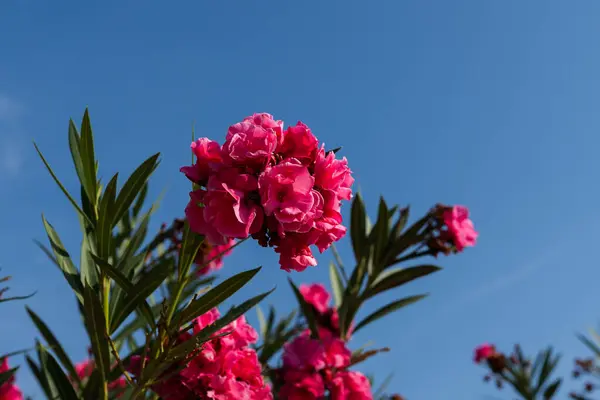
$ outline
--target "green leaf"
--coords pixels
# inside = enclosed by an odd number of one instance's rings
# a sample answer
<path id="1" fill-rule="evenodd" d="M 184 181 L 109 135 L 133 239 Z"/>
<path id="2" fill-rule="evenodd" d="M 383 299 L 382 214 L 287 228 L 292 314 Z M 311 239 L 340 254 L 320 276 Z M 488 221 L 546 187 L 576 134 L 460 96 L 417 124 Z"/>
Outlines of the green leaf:
<path id="1" fill-rule="evenodd" d="M 225 315 L 214 323 L 203 329 L 191 339 L 173 348 L 172 352 L 169 352 L 169 357 L 172 357 L 176 359 L 188 356 L 191 350 L 196 348 L 206 341 L 210 340 L 213 335 L 231 323 L 261 302 L 266 297 L 272 293 L 274 289 L 254 297 L 237 306 L 232 307 Z"/>
<path id="2" fill-rule="evenodd" d="M 45 365 L 47 369 L 46 370 L 53 382 L 54 386 L 57 390 L 59 394 L 59 399 L 64 400 L 78 400 L 78 397 L 71 383 L 66 375 L 52 355 L 50 353 L 46 353 L 46 357 L 47 357 Z"/>
<path id="3" fill-rule="evenodd" d="M 52 399 L 52 393 L 51 393 L 47 382 L 44 375 L 37 364 L 28 356 L 26 356 L 26 361 L 31 371 L 35 377 L 42 389 L 47 399 Z"/>
<path id="4" fill-rule="evenodd" d="M 85 174 L 81 156 L 80 145 L 80 137 L 76 127 L 73 120 L 71 118 L 69 122 L 68 134 L 70 151 L 72 157 L 76 172 L 84 190 L 89 196 L 94 194 L 90 187 L 83 184 L 86 180 L 86 176 Z"/>
<path id="5" fill-rule="evenodd" d="M 81 383 L 74 366 L 66 353 L 60 343 L 49 328 L 38 315 L 33 312 L 28 306 L 26 310 L 34 324 L 35 324 L 38 330 L 49 346 L 54 352 L 64 367 L 75 381 L 79 384 Z"/>
<path id="6" fill-rule="evenodd" d="M 242 272 L 237 274 L 218 285 L 206 293 L 201 297 L 192 301 L 189 305 L 180 312 L 177 320 L 179 326 L 183 326 L 197 317 L 207 312 L 220 304 L 235 293 L 245 285 L 260 271 L 261 267 Z"/>
<path id="7" fill-rule="evenodd" d="M 84 231 L 83 236 L 80 253 L 80 263 L 81 279 L 83 283 L 87 282 L 91 287 L 96 287 L 99 281 L 98 278 L 98 272 L 92 258 L 91 260 L 90 253 L 95 253 L 93 238 L 90 238 L 91 234 Z"/>
<path id="8" fill-rule="evenodd" d="M 92 220 L 81 208 L 76 202 L 63 185 L 57 177 L 52 169 L 35 143 L 34 141 L 34 146 L 39 156 L 57 185 L 58 185 L 61 190 L 65 195 L 73 206 L 83 218 L 84 218 L 93 226 L 94 224 Z"/>
<path id="9" fill-rule="evenodd" d="M 311 305 L 305 301 L 304 297 L 298 288 L 290 278 L 288 278 L 289 283 L 294 293 L 299 304 L 303 314 L 307 321 L 311 334 L 313 338 L 318 338 L 319 336 L 317 323 L 315 314 Z"/>
<path id="10" fill-rule="evenodd" d="M 112 228 L 113 210 L 115 202 L 118 174 L 115 174 L 107 185 L 99 205 L 98 222 L 96 233 L 96 237 L 98 244 L 98 255 L 107 260 L 112 254 L 113 243 Z"/>
<path id="11" fill-rule="evenodd" d="M 142 208 L 148 192 L 148 183 L 146 183 L 142 188 L 137 197 L 133 206 L 132 211 L 132 216 L 136 219 Z"/>
<path id="12" fill-rule="evenodd" d="M 100 371 L 103 381 L 105 381 L 110 371 L 110 359 L 109 346 L 106 334 L 106 322 L 101 303 L 94 291 L 89 285 L 85 285 L 84 292 L 84 302 L 85 316 L 84 320 L 87 331 L 90 338 L 92 350 L 94 354 L 94 358 L 98 370 Z"/>
<path id="13" fill-rule="evenodd" d="M 184 227 L 183 238 L 181 246 L 181 250 L 179 255 L 178 272 L 178 279 L 181 283 L 186 278 L 190 268 L 195 259 L 199 249 L 204 240 L 204 237 L 191 231 L 188 223 L 186 220 Z"/>
<path id="14" fill-rule="evenodd" d="M 124 321 L 134 310 L 142 305 L 146 298 L 147 298 L 161 285 L 171 272 L 166 263 L 162 263 L 156 265 L 131 288 L 131 292 L 125 296 L 125 297 L 116 308 L 114 316 L 111 319 L 110 330 L 110 334 L 114 333 Z"/>
<path id="15" fill-rule="evenodd" d="M 20 367 L 16 367 L 14 368 L 13 368 L 3 372 L 0 372 L 0 388 L 6 382 L 10 380 L 10 379 L 16 372 L 19 368 Z M 4 358 L 0 358 L 0 362 L 2 359 Z"/>
<path id="16" fill-rule="evenodd" d="M 374 269 L 377 271 L 383 269 L 383 262 L 380 263 L 384 251 L 388 244 L 389 235 L 390 229 L 389 225 L 390 215 L 387 205 L 382 197 L 380 197 L 377 222 L 369 235 L 369 241 L 373 246 L 373 257 Z M 374 271 L 369 271 L 369 276 L 372 276 Z"/>
<path id="17" fill-rule="evenodd" d="M 60 266 L 57 260 L 49 249 L 43 244 L 39 241 L 34 239 L 34 242 L 42 251 L 56 266 L 60 268 Z"/>
<path id="18" fill-rule="evenodd" d="M 114 280 L 118 286 L 122 288 L 126 292 L 128 297 L 132 297 L 136 294 L 134 285 L 119 271 L 114 268 L 111 264 L 99 257 L 93 254 L 90 254 L 93 260 L 104 273 Z M 148 324 L 154 329 L 155 327 L 155 318 L 148 304 L 145 299 L 141 302 L 140 309 L 146 319 Z"/>
<path id="19" fill-rule="evenodd" d="M 264 340 L 267 336 L 267 329 L 266 320 L 263 312 L 261 308 L 257 305 L 256 308 L 257 316 L 259 323 L 259 329 L 261 336 Z"/>
<path id="20" fill-rule="evenodd" d="M 595 343 L 591 340 L 581 334 L 577 334 L 578 339 L 585 345 L 594 353 L 596 357 L 600 358 L 600 347 Z"/>
<path id="21" fill-rule="evenodd" d="M 336 306 L 340 306 L 342 302 L 345 289 L 339 272 L 335 264 L 331 261 L 329 268 L 329 272 L 332 289 Z"/>
<path id="22" fill-rule="evenodd" d="M 4 302 L 20 300 L 25 300 L 30 298 L 36 294 L 36 292 L 33 293 L 29 295 L 23 296 L 4 297 L 0 298 L 0 303 Z"/>
<path id="23" fill-rule="evenodd" d="M 560 386 L 562 382 L 563 381 L 559 378 L 552 383 L 552 384 L 547 387 L 543 394 L 544 400 L 548 400 L 552 399 L 555 394 Z"/>
<path id="24" fill-rule="evenodd" d="M 350 234 L 354 253 L 357 263 L 363 257 L 367 243 L 366 220 L 366 211 L 364 203 L 360 194 L 357 192 L 352 204 L 351 211 Z"/>
<path id="25" fill-rule="evenodd" d="M 40 371 L 42 375 L 43 382 L 45 383 L 47 390 L 50 395 L 47 399 L 61 399 L 61 395 L 57 386 L 50 372 L 49 361 L 48 363 L 49 354 L 36 339 L 36 345 L 38 357 L 40 361 Z"/>
<path id="26" fill-rule="evenodd" d="M 442 268 L 432 265 L 422 265 L 418 266 L 400 269 L 396 269 L 385 271 L 372 285 L 365 293 L 364 298 L 367 299 L 372 297 L 380 293 L 397 287 L 405 284 L 409 282 L 440 270 Z"/>
<path id="27" fill-rule="evenodd" d="M 148 179 L 158 165 L 157 160 L 161 153 L 157 153 L 146 160 L 134 171 L 124 184 L 117 197 L 112 224 L 114 226 L 121 220 L 130 207 L 132 203 L 141 192 Z"/>
<path id="28" fill-rule="evenodd" d="M 356 326 L 352 332 L 355 333 L 367 325 L 397 310 L 411 304 L 416 302 L 426 297 L 428 295 L 420 295 L 407 297 L 393 302 L 386 305 L 380 308 L 376 311 L 366 317 L 360 322 Z"/>
<path id="29" fill-rule="evenodd" d="M 51 225 L 42 214 L 42 218 L 46 232 L 59 267 L 63 273 L 67 281 L 75 293 L 81 303 L 83 303 L 83 299 L 82 295 L 83 289 L 79 274 L 72 261 L 69 254 L 65 249 L 57 233 Z"/>
<path id="30" fill-rule="evenodd" d="M 81 135 L 79 143 L 80 156 L 81 160 L 82 172 L 85 179 L 80 182 L 84 188 L 93 208 L 95 208 L 98 189 L 97 189 L 96 166 L 94 147 L 94 141 L 88 109 L 86 108 L 82 121 L 81 128 Z"/>

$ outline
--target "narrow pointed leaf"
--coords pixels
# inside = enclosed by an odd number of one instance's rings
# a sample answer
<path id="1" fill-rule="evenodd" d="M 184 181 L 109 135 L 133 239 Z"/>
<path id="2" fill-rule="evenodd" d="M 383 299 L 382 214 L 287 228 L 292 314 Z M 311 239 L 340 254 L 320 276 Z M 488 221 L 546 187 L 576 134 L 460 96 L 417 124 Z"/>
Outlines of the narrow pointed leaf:
<path id="1" fill-rule="evenodd" d="M 336 306 L 340 306 L 342 302 L 345 289 L 340 274 L 336 266 L 332 261 L 329 268 L 330 280 Z"/>
<path id="2" fill-rule="evenodd" d="M 128 210 L 133 202 L 142 190 L 148 179 L 158 165 L 157 161 L 160 154 L 159 152 L 146 160 L 134 171 L 124 184 L 117 197 L 113 219 L 113 226 L 117 224 Z"/>
<path id="3" fill-rule="evenodd" d="M 546 388 L 546 389 L 543 394 L 544 400 L 549 400 L 553 398 L 556 393 L 562 382 L 563 381 L 559 378 Z"/>
<path id="4" fill-rule="evenodd" d="M 43 321 L 43 320 L 28 307 L 26 307 L 26 311 L 42 336 L 47 343 L 50 349 L 54 352 L 61 363 L 73 379 L 79 384 L 81 383 L 77 373 L 73 364 L 61 345 L 47 325 Z"/>
<path id="5" fill-rule="evenodd" d="M 0 372 L 0 388 L 6 382 L 10 380 L 10 379 L 16 372 L 19 368 L 20 367 L 15 367 L 13 368 L 3 372 Z M 2 359 L 3 358 L 0 358 L 0 362 Z"/>
<path id="6" fill-rule="evenodd" d="M 108 259 L 112 253 L 113 243 L 113 239 L 112 232 L 113 226 L 112 222 L 113 218 L 113 210 L 115 201 L 117 186 L 118 174 L 115 174 L 107 185 L 99 205 L 98 219 L 98 223 L 96 231 L 96 239 L 98 243 L 98 255 L 104 259 Z"/>
<path id="7" fill-rule="evenodd" d="M 356 325 L 353 331 L 355 333 L 367 325 L 397 310 L 411 304 L 416 302 L 426 297 L 428 295 L 419 295 L 415 296 L 412 296 L 401 299 L 388 304 L 369 315 Z"/>
<path id="8" fill-rule="evenodd" d="M 372 297 L 380 293 L 397 287 L 405 284 L 409 282 L 440 270 L 442 268 L 432 265 L 422 265 L 401 269 L 391 270 L 385 271 L 373 284 L 365 293 L 365 299 Z"/>
<path id="9" fill-rule="evenodd" d="M 83 289 L 79 273 L 72 262 L 69 254 L 65 249 L 59 236 L 50 223 L 42 216 L 43 223 L 55 257 L 61 270 L 67 281 L 75 293 L 79 300 L 79 301 L 83 303 L 83 299 L 82 295 Z"/>
<path id="10" fill-rule="evenodd" d="M 261 267 L 242 272 L 226 280 L 209 291 L 199 298 L 193 301 L 184 309 L 180 313 L 177 319 L 179 326 L 183 326 L 199 316 L 207 312 L 220 304 L 235 293 L 245 285 L 260 271 Z"/>
<path id="11" fill-rule="evenodd" d="M 44 375 L 37 364 L 28 356 L 26 356 L 26 361 L 31 371 L 38 382 L 44 393 L 47 399 L 52 399 L 52 394 L 49 389 L 48 384 Z"/>
<path id="12" fill-rule="evenodd" d="M 289 283 L 294 293 L 299 304 L 303 314 L 307 321 L 311 334 L 315 338 L 319 338 L 318 328 L 315 314 L 311 305 L 307 303 L 303 296 L 298 288 L 290 278 L 288 278 Z"/>
<path id="13" fill-rule="evenodd" d="M 146 298 L 147 298 L 162 284 L 172 271 L 170 269 L 166 263 L 162 263 L 155 266 L 132 287 L 131 293 L 125 296 L 120 305 L 116 307 L 114 318 L 111 319 L 110 330 L 111 334 L 115 332 L 124 321 L 134 310 L 142 305 Z"/>
<path id="14" fill-rule="evenodd" d="M 78 400 L 78 397 L 71 383 L 66 375 L 52 355 L 50 353 L 46 353 L 47 358 L 46 363 L 47 371 L 53 382 L 55 386 L 58 391 L 60 400 Z"/>
<path id="15" fill-rule="evenodd" d="M 115 281 L 118 286 L 122 288 L 129 297 L 133 297 L 135 294 L 135 285 L 131 283 L 127 277 L 117 270 L 109 263 L 97 256 L 91 254 L 92 259 L 105 274 Z M 148 324 L 153 328 L 155 327 L 155 321 L 154 316 L 147 302 L 143 299 L 141 302 L 140 309 Z"/>
<path id="16" fill-rule="evenodd" d="M 101 303 L 93 289 L 88 285 L 86 285 L 84 291 L 85 325 L 90 339 L 96 365 L 104 381 L 110 372 L 110 359 L 109 346 L 106 335 L 106 322 Z"/>
<path id="17" fill-rule="evenodd" d="M 256 308 L 257 316 L 259 323 L 259 331 L 264 341 L 267 337 L 268 332 L 267 331 L 267 327 L 265 317 L 263 312 L 261 308 L 257 305 Z"/>
<path id="18" fill-rule="evenodd" d="M 4 297 L 0 298 L 0 303 L 5 302 L 11 301 L 24 300 L 28 299 L 32 297 L 37 293 L 35 292 L 29 295 L 23 296 Z"/>
<path id="19" fill-rule="evenodd" d="M 69 193 L 60 181 L 48 163 L 39 149 L 34 142 L 34 146 L 39 156 L 57 185 L 58 185 L 61 190 L 65 195 L 73 206 L 79 213 L 83 217 L 93 226 L 93 223 L 89 216 L 85 214 L 81 208 Z"/>
<path id="20" fill-rule="evenodd" d="M 96 165 L 94 147 L 94 141 L 88 109 L 86 108 L 82 121 L 81 128 L 81 134 L 79 144 L 81 162 L 84 178 L 81 182 L 94 208 L 96 204 L 97 190 Z"/>
<path id="21" fill-rule="evenodd" d="M 148 183 L 146 183 L 142 188 L 137 197 L 133 206 L 132 211 L 132 215 L 135 219 L 138 216 L 145 201 L 148 191 Z"/>
<path id="22" fill-rule="evenodd" d="M 367 243 L 366 220 L 366 211 L 364 203 L 360 194 L 357 194 L 353 201 L 351 209 L 351 218 L 350 235 L 353 249 L 357 263 L 363 257 Z"/>
<path id="23" fill-rule="evenodd" d="M 187 275 L 192 264 L 196 258 L 197 253 L 204 240 L 204 237 L 191 231 L 188 223 L 186 220 L 184 227 L 183 238 L 179 257 L 178 270 L 178 278 L 180 282 L 187 277 Z"/>

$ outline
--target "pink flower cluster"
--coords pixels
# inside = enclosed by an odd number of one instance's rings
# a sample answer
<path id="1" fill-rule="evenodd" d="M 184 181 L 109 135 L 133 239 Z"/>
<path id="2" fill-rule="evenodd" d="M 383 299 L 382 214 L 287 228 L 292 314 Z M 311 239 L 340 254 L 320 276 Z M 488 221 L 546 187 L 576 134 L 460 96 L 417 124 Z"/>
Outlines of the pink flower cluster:
<path id="1" fill-rule="evenodd" d="M 185 211 L 192 231 L 205 235 L 209 242 L 219 245 L 225 244 L 231 238 L 243 239 L 252 236 L 263 246 L 272 246 L 280 256 L 281 269 L 301 271 L 310 266 L 316 266 L 316 261 L 309 246 L 314 245 L 322 252 L 346 234 L 340 211 L 341 200 L 349 200 L 352 196 L 351 186 L 353 181 L 346 159 L 337 159 L 333 152 L 326 152 L 306 125 L 300 122 L 284 130 L 282 121 L 276 121 L 270 114 L 263 113 L 254 115 L 229 127 L 223 146 L 206 138 L 199 139 L 190 146 L 198 161 L 194 164 L 180 169 L 198 188 L 190 193 L 190 201 Z"/>
<path id="2" fill-rule="evenodd" d="M 331 400 L 372 400 L 373 397 L 369 380 L 361 373 L 346 369 L 350 366 L 351 354 L 344 341 L 332 335 L 329 331 L 322 329 L 318 339 L 311 338 L 309 332 L 305 332 L 284 346 L 283 359 L 283 366 L 279 373 L 282 384 L 279 394 L 280 398 L 292 400 L 318 400 L 325 399 L 327 391 Z"/>
<path id="3" fill-rule="evenodd" d="M 258 341 L 258 334 L 246 321 L 243 315 L 235 321 L 218 332 L 212 340 L 206 343 L 202 347 L 179 371 L 174 373 L 167 371 L 167 378 L 151 388 L 165 400 L 190 400 L 197 399 L 234 400 L 242 399 L 251 400 L 265 400 L 272 399 L 271 389 L 263 380 L 261 367 L 255 350 L 247 346 Z M 206 327 L 214 323 L 219 317 L 218 309 L 213 309 L 195 320 L 193 331 L 197 333 Z M 133 374 L 138 374 L 141 367 L 141 357 L 134 357 L 129 369 Z M 182 332 L 181 341 L 189 340 L 193 335 L 188 332 Z M 219 336 L 227 332 L 231 332 L 227 335 Z"/>
<path id="4" fill-rule="evenodd" d="M 205 275 L 221 269 L 223 265 L 223 258 L 232 253 L 232 247 L 237 242 L 233 239 L 229 239 L 224 245 L 211 245 L 205 241 L 198 252 L 194 263 L 199 267 L 197 271 L 197 275 Z"/>
<path id="5" fill-rule="evenodd" d="M 339 326 L 339 315 L 336 307 L 330 307 L 330 295 L 322 284 L 313 284 L 309 285 L 301 285 L 299 289 L 306 302 L 312 306 L 319 326 L 321 328 L 329 331 L 336 337 L 340 335 Z M 347 341 L 350 338 L 351 330 L 348 333 Z"/>
<path id="6" fill-rule="evenodd" d="M 467 247 L 471 247 L 475 245 L 479 233 L 475 231 L 473 222 L 469 218 L 469 211 L 467 207 L 458 205 L 446 209 L 443 213 L 442 217 L 444 223 L 447 228 L 447 233 L 456 248 L 456 251 L 461 252 Z"/>
<path id="7" fill-rule="evenodd" d="M 23 395 L 20 389 L 15 383 L 15 378 L 13 375 L 9 380 L 0 385 L 0 400 L 23 400 Z M 1 360 L 0 369 L 0 374 L 6 372 L 10 370 L 7 356 Z"/>

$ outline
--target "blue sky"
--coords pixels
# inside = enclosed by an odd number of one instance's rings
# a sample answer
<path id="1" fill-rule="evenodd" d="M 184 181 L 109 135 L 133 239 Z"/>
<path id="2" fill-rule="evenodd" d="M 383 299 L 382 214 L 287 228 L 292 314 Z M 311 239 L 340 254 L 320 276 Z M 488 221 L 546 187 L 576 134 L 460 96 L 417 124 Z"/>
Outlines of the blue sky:
<path id="1" fill-rule="evenodd" d="M 529 352 L 554 343 L 564 355 L 560 371 L 569 372 L 574 356 L 587 354 L 573 334 L 597 325 L 600 272 L 595 258 L 600 192 L 596 183 L 600 137 L 600 57 L 598 52 L 600 5 L 597 1 L 354 1 L 206 1 L 166 3 L 136 1 L 92 3 L 10 0 L 0 2 L 0 227 L 2 272 L 13 275 L 11 294 L 39 292 L 27 303 L 47 321 L 76 361 L 84 358 L 87 346 L 75 305 L 61 276 L 34 246 L 32 239 L 45 239 L 39 215 L 44 212 L 72 251 L 80 246 L 76 215 L 45 172 L 30 142 L 36 140 L 65 184 L 75 191 L 76 180 L 68 153 L 66 130 L 69 116 L 79 120 L 85 107 L 90 106 L 102 176 L 128 172 L 153 152 L 162 151 L 162 164 L 152 180 L 152 195 L 168 190 L 154 224 L 182 215 L 190 185 L 177 170 L 189 160 L 190 127 L 195 120 L 197 134 L 222 140 L 228 125 L 253 112 L 267 111 L 290 124 L 302 119 L 328 147 L 342 146 L 372 212 L 380 193 L 391 203 L 410 204 L 418 215 L 437 202 L 468 204 L 480 235 L 478 246 L 457 257 L 439 259 L 444 271 L 376 301 L 376 305 L 403 295 L 431 292 L 430 298 L 393 316 L 352 340 L 355 349 L 371 338 L 380 346 L 391 346 L 393 351 L 361 366 L 381 379 L 393 371 L 392 390 L 414 400 L 510 398 L 481 383 L 482 371 L 471 363 L 472 348 L 488 340 L 506 349 L 518 340 Z M 227 260 L 222 276 L 263 264 L 261 275 L 235 299 L 278 285 L 276 293 L 268 301 L 286 310 L 293 306 L 284 271 L 278 271 L 276 257 L 269 251 L 247 242 Z M 35 332 L 20 302 L 2 306 L 0 353 L 30 346 Z M 299 283 L 325 279 L 330 254 L 324 254 L 319 267 L 294 277 Z M 29 373 L 23 368 L 18 380 L 28 394 L 40 394 Z M 351 253 L 345 240 L 341 247 L 343 258 L 350 264 Z"/>

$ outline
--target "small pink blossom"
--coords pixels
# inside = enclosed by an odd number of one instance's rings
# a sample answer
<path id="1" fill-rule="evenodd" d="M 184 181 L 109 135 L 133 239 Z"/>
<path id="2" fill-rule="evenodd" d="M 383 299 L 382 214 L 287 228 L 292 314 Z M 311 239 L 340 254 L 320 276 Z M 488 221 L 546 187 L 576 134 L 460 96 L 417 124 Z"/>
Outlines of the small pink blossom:
<path id="1" fill-rule="evenodd" d="M 279 395 L 280 399 L 295 400 L 319 400 L 325 397 L 325 387 L 323 379 L 319 373 L 308 373 L 294 370 L 285 372 L 284 379 L 285 383 L 280 390 Z"/>
<path id="2" fill-rule="evenodd" d="M 281 269 L 288 271 L 293 270 L 301 272 L 310 266 L 316 266 L 317 262 L 309 246 L 311 242 L 307 242 L 304 235 L 288 234 L 286 237 L 281 239 L 275 251 L 280 254 L 279 262 Z"/>
<path id="3" fill-rule="evenodd" d="M 289 126 L 283 135 L 283 141 L 281 146 L 276 150 L 286 158 L 294 158 L 301 161 L 305 164 L 310 164 L 314 160 L 317 149 L 318 143 L 317 139 L 306 125 L 299 121 L 295 126 Z"/>
<path id="4" fill-rule="evenodd" d="M 346 346 L 344 341 L 336 337 L 331 336 L 330 338 L 324 337 L 320 337 L 323 343 L 325 348 L 325 359 L 326 365 L 330 368 L 334 368 L 339 369 L 348 367 L 350 365 L 351 357 L 351 352 Z"/>
<path id="5" fill-rule="evenodd" d="M 12 377 L 3 383 L 0 387 L 0 400 L 23 400 L 23 395 L 20 389 L 15 383 L 15 379 L 14 374 Z M 0 373 L 4 373 L 10 370 L 7 356 L 1 360 L 2 362 L 0 365 Z"/>
<path id="6" fill-rule="evenodd" d="M 274 215 L 284 231 L 306 231 L 312 227 L 312 221 L 309 214 L 313 208 L 318 194 L 313 192 L 314 179 L 310 174 L 307 168 L 297 161 L 292 159 L 267 169 L 259 178 L 259 191 L 263 207 L 267 216 Z"/>
<path id="7" fill-rule="evenodd" d="M 330 298 L 330 295 L 322 284 L 313 284 L 309 285 L 301 285 L 299 289 L 304 298 L 306 302 L 310 304 L 320 313 L 324 313 L 328 310 Z"/>
<path id="8" fill-rule="evenodd" d="M 254 117 L 232 125 L 229 129 L 222 150 L 223 156 L 230 164 L 242 166 L 259 171 L 266 166 L 277 146 L 278 141 L 278 137 L 274 129 L 255 124 Z M 270 122 L 268 118 L 262 117 L 257 117 L 263 122 Z"/>
<path id="9" fill-rule="evenodd" d="M 370 382 L 366 376 L 358 372 L 352 371 L 341 371 L 335 375 L 330 388 L 331 396 L 331 400 L 372 400 L 373 398 Z"/>
<path id="10" fill-rule="evenodd" d="M 469 209 L 463 206 L 455 206 L 443 212 L 443 220 L 448 229 L 448 232 L 458 252 L 462 251 L 466 247 L 470 247 L 475 245 L 479 233 L 475 231 L 473 222 L 469 218 Z"/>
<path id="11" fill-rule="evenodd" d="M 279 120 L 275 120 L 271 114 L 265 113 L 256 113 L 251 116 L 244 118 L 243 122 L 248 122 L 261 127 L 268 130 L 272 130 L 276 135 L 278 139 L 278 142 L 281 142 L 283 134 L 283 121 Z"/>
<path id="12" fill-rule="evenodd" d="M 184 173 L 188 179 L 199 184 L 205 184 L 213 168 L 222 162 L 221 151 L 221 146 L 216 142 L 212 141 L 207 138 L 200 138 L 191 144 L 191 146 L 193 153 L 196 157 L 196 161 L 195 165 L 182 167 L 180 171 Z"/>
<path id="13" fill-rule="evenodd" d="M 284 345 L 283 362 L 284 369 L 301 370 L 310 370 L 319 371 L 326 367 L 326 356 L 324 347 L 319 340 L 312 339 L 309 334 L 305 333 L 298 336 L 290 342 L 289 342 Z"/>
<path id="14" fill-rule="evenodd" d="M 314 174 L 315 178 L 315 184 L 324 190 L 329 190 L 335 193 L 339 199 L 350 200 L 352 196 L 352 192 L 351 187 L 354 181 L 346 159 L 345 157 L 340 160 L 336 158 L 335 154 L 332 152 L 325 154 L 325 149 L 323 145 L 317 155 Z"/>
<path id="15" fill-rule="evenodd" d="M 254 328 L 249 324 L 247 323 L 244 314 L 226 327 L 221 330 L 222 333 L 231 331 L 231 333 L 220 338 L 221 345 L 224 346 L 234 348 L 244 347 L 257 342 L 258 338 L 258 334 Z"/>
<path id="16" fill-rule="evenodd" d="M 474 362 L 478 364 L 486 360 L 494 355 L 496 351 L 494 346 L 486 343 L 480 346 L 479 346 L 475 349 L 474 356 Z"/>

